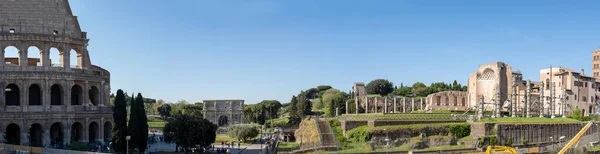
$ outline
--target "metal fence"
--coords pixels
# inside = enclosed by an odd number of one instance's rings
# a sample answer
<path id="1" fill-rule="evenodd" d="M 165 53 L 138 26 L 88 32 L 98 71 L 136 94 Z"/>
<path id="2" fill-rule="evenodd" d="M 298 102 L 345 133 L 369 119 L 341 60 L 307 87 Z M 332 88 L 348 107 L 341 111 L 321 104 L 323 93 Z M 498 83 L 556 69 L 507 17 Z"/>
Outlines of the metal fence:
<path id="1" fill-rule="evenodd" d="M 107 153 L 96 152 L 76 151 L 71 150 L 55 149 L 49 148 L 35 147 L 16 145 L 4 144 L 0 144 L 0 154 L 109 154 Z"/>

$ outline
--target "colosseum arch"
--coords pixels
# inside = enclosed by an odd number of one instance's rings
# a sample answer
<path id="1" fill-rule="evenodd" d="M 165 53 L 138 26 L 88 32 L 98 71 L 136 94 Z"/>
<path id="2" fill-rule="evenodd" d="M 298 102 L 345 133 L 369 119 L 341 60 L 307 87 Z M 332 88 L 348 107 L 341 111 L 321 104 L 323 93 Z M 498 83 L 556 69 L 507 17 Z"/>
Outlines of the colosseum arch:
<path id="1" fill-rule="evenodd" d="M 78 49 L 75 48 L 70 50 L 69 55 L 70 63 L 71 67 L 80 68 L 82 68 L 82 55 L 79 49 Z"/>
<path id="2" fill-rule="evenodd" d="M 51 99 L 51 105 L 63 105 L 63 89 L 61 85 L 59 84 L 53 84 L 50 89 Z"/>
<path id="3" fill-rule="evenodd" d="M 62 60 L 62 54 L 59 49 L 55 48 L 56 47 L 51 47 L 49 51 L 48 52 L 50 63 L 49 61 L 50 66 L 55 67 L 62 67 L 62 63 L 61 58 Z"/>
<path id="4" fill-rule="evenodd" d="M 31 105 L 42 105 L 42 91 L 39 85 L 37 84 L 31 84 L 28 89 L 28 96 L 29 100 L 28 104 Z"/>
<path id="5" fill-rule="evenodd" d="M 10 84 L 6 86 L 5 91 L 5 101 L 7 106 L 19 106 L 20 104 L 20 88 L 15 84 Z"/>
<path id="6" fill-rule="evenodd" d="M 28 65 L 29 66 L 42 66 L 41 63 L 41 57 L 42 50 L 39 48 L 35 46 L 30 46 L 27 51 Z"/>
<path id="7" fill-rule="evenodd" d="M 21 130 L 20 126 L 14 123 L 11 123 L 6 127 L 5 134 L 6 135 L 5 138 L 7 144 L 20 145 L 21 143 Z"/>
<path id="8" fill-rule="evenodd" d="M 95 142 L 99 137 L 100 131 L 99 133 L 99 128 L 98 123 L 94 122 L 91 122 L 89 125 L 88 130 L 89 128 L 88 134 L 88 138 L 89 140 L 87 141 L 91 142 Z"/>
<path id="9" fill-rule="evenodd" d="M 99 98 L 99 91 L 97 87 L 95 86 L 91 86 L 91 87 L 88 92 L 89 96 L 88 99 L 89 97 L 89 102 L 95 106 L 98 105 L 99 100 L 98 96 Z"/>
<path id="10" fill-rule="evenodd" d="M 63 124 L 59 122 L 54 122 L 50 127 L 50 139 L 51 145 L 61 145 L 65 142 L 63 141 L 64 135 L 64 128 Z"/>
<path id="11" fill-rule="evenodd" d="M 38 147 L 42 147 L 43 145 L 43 128 L 41 124 L 35 123 L 29 127 L 29 138 L 30 146 Z"/>
<path id="12" fill-rule="evenodd" d="M 83 96 L 83 92 L 81 86 L 80 86 L 76 84 L 71 87 L 71 105 L 82 105 Z"/>
<path id="13" fill-rule="evenodd" d="M 104 136 L 103 135 L 104 141 L 104 142 L 109 143 L 107 142 L 111 142 L 112 138 L 112 122 L 108 121 L 106 122 L 105 122 L 103 130 Z"/>
<path id="14" fill-rule="evenodd" d="M 21 65 L 19 63 L 20 55 L 19 51 L 16 47 L 11 45 L 12 46 L 5 47 L 4 50 L 4 60 L 5 64 L 10 65 L 17 66 Z"/>
<path id="15" fill-rule="evenodd" d="M 81 123 L 77 122 L 76 122 L 72 124 L 71 129 L 71 142 L 79 142 L 83 140 L 83 125 Z"/>

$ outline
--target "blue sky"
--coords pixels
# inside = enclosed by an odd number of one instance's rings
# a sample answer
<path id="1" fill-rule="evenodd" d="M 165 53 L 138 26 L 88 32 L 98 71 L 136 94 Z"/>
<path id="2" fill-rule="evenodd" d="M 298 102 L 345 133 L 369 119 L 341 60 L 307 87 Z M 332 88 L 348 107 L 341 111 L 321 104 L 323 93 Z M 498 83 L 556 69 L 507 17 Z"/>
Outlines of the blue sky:
<path id="1" fill-rule="evenodd" d="M 293 1 L 208 1 L 186 0 L 173 1 L 155 0 L 137 0 L 127 1 L 105 0 L 92 1 L 72 0 L 70 4 L 82 27 L 90 39 L 89 49 L 92 62 L 111 71 L 111 84 L 113 91 L 120 89 L 130 92 L 141 92 L 145 97 L 160 98 L 172 102 L 183 99 L 192 102 L 208 99 L 245 99 L 248 105 L 267 99 L 280 100 L 283 104 L 302 90 L 324 84 L 346 91 L 350 90 L 353 82 L 385 78 L 397 84 L 411 84 L 420 80 L 427 84 L 438 81 L 466 83 L 468 77 L 481 64 L 502 61 L 523 72 L 526 79 L 539 80 L 539 70 L 550 65 L 567 67 L 576 70 L 584 69 L 591 74 L 591 52 L 600 47 L 600 26 L 598 2 L 593 1 L 577 2 L 540 0 L 534 1 L 402 1 L 398 0 L 380 1 L 311 0 Z"/>

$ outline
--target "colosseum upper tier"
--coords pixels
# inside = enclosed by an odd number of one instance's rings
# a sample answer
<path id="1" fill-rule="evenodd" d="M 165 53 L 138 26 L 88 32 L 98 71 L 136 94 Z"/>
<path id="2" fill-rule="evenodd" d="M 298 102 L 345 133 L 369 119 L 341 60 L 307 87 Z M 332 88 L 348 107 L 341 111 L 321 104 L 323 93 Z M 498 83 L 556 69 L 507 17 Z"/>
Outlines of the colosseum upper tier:
<path id="1" fill-rule="evenodd" d="M 72 13 L 67 0 L 0 0 L 0 48 L 2 52 L 0 59 L 0 86 L 5 87 L 1 89 L 0 100 L 0 139 L 3 143 L 36 146 L 62 146 L 74 142 L 89 142 L 102 143 L 111 140 L 112 116 L 112 111 L 109 104 L 110 84 L 110 72 L 98 66 L 92 65 L 87 48 L 89 40 L 85 33 L 81 31 L 77 18 Z M 59 58 L 52 63 L 50 52 L 58 52 Z M 16 53 L 12 57 L 7 53 L 8 49 L 15 49 Z M 28 54 L 39 52 L 39 57 L 31 58 Z M 71 65 L 71 55 L 78 61 Z"/>

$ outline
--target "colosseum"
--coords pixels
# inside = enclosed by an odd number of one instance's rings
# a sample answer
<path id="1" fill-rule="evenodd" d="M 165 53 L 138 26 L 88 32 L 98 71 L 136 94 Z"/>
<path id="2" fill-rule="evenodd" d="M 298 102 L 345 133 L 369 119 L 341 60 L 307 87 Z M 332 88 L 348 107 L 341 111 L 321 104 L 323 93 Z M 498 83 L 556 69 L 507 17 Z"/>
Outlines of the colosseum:
<path id="1" fill-rule="evenodd" d="M 98 66 L 92 65 L 87 47 L 89 40 L 86 36 L 86 32 L 82 32 L 76 16 L 73 16 L 67 0 L 0 0 L 0 48 L 2 52 L 0 59 L 0 86 L 3 86 L 0 95 L 0 140 L 5 143 L 10 144 L 33 146 L 57 147 L 76 142 L 104 143 L 111 140 L 112 112 L 109 104 L 110 84 L 110 75 L 108 71 Z M 51 59 L 50 54 L 57 54 L 57 59 Z M 40 57 L 29 57 L 38 53 Z M 16 52 L 11 55 L 10 51 Z"/>

